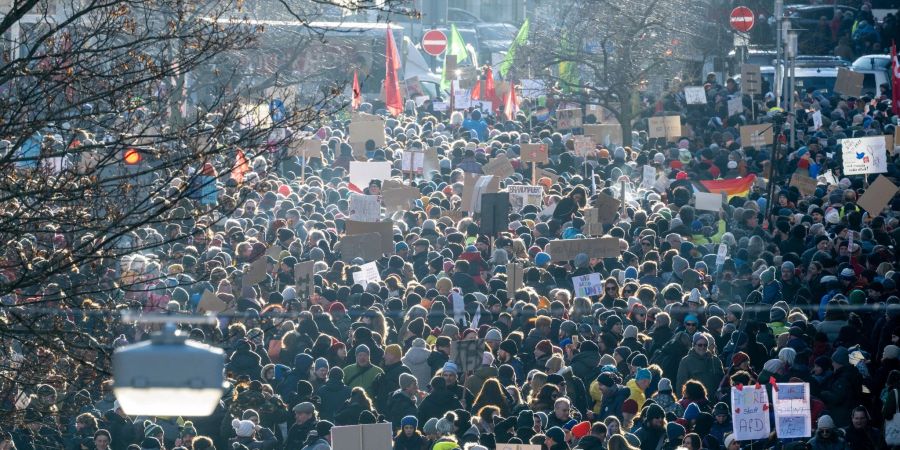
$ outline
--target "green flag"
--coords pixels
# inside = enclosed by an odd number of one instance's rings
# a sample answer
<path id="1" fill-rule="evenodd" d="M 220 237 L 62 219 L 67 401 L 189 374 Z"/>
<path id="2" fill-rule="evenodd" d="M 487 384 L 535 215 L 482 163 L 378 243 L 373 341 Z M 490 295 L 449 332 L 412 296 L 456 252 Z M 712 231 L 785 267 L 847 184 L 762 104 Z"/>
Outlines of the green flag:
<path id="1" fill-rule="evenodd" d="M 529 21 L 526 17 L 526 19 L 520 28 L 515 38 L 511 44 L 504 59 L 500 65 L 499 72 L 501 76 L 505 79 L 509 70 L 514 62 L 518 48 L 525 45 L 528 37 L 529 29 Z"/>
<path id="2" fill-rule="evenodd" d="M 442 89 L 448 89 L 451 81 L 447 76 L 446 56 L 451 55 L 456 55 L 456 63 L 459 64 L 467 59 L 468 55 L 465 43 L 457 29 L 455 24 L 451 24 L 450 35 L 448 39 L 448 46 L 445 54 L 444 65 L 441 84 Z"/>
<path id="3" fill-rule="evenodd" d="M 574 92 L 580 84 L 580 78 L 578 72 L 578 67 L 577 63 L 574 59 L 575 52 L 574 47 L 567 36 L 563 36 L 561 47 L 565 56 L 569 56 L 573 59 L 563 61 L 558 64 L 559 80 L 559 85 L 563 92 L 570 93 Z"/>

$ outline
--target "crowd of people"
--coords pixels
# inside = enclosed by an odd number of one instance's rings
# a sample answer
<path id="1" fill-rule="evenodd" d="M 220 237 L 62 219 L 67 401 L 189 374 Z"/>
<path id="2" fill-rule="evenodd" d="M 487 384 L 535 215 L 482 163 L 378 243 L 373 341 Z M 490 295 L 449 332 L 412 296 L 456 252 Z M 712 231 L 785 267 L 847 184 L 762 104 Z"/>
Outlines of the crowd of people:
<path id="1" fill-rule="evenodd" d="M 679 86 L 657 99 L 645 99 L 645 112 L 627 144 L 599 142 L 587 155 L 576 155 L 572 129 L 557 129 L 555 118 L 522 112 L 512 120 L 476 109 L 441 114 L 431 103 L 384 120 L 387 146 L 366 148 L 367 160 L 391 162 L 395 181 L 402 181 L 401 154 L 412 149 L 436 148 L 440 166 L 408 183 L 420 192 L 409 208 L 393 216 L 393 251 L 376 260 L 382 281 L 356 285 L 353 275 L 368 260 L 343 258 L 339 251 L 353 191 L 380 196 L 383 179 L 356 188 L 347 181 L 353 150 L 346 121 L 334 121 L 316 129 L 324 153 L 303 169 L 298 158 L 255 157 L 240 182 L 222 176 L 212 203 L 231 213 L 217 222 L 194 221 L 184 211 L 208 197 L 187 200 L 163 220 L 153 221 L 130 235 L 133 244 L 168 242 L 114 262 L 107 287 L 78 296 L 83 309 L 68 309 L 62 319 L 106 350 L 147 339 L 148 327 L 86 312 L 107 309 L 194 315 L 205 290 L 229 306 L 214 326 L 180 326 L 192 339 L 225 349 L 230 386 L 211 417 L 132 417 L 124 412 L 113 394 L 111 376 L 78 377 L 88 357 L 44 350 L 29 332 L 3 342 L 4 355 L 16 365 L 40 361 L 41 379 L 5 400 L 0 449 L 134 450 L 175 449 L 330 450 L 333 426 L 391 423 L 395 450 L 489 449 L 501 444 L 535 444 L 546 450 L 772 449 L 879 449 L 900 445 L 900 273 L 897 269 L 900 199 L 895 196 L 881 212 L 865 210 L 856 202 L 876 176 L 842 176 L 841 138 L 894 134 L 898 120 L 884 91 L 856 98 L 813 92 L 796 93 L 796 149 L 779 136 L 781 152 L 740 142 L 740 125 L 772 122 L 782 115 L 773 99 L 743 96 L 744 112 L 728 115 L 727 99 L 741 95 L 736 81 L 707 78 L 708 105 L 686 105 Z M 508 212 L 508 228 L 488 236 L 479 217 L 460 214 L 466 172 L 480 174 L 490 159 L 506 154 L 515 170 L 499 187 L 531 183 L 531 165 L 520 161 L 521 144 L 545 143 L 550 156 L 536 182 L 544 191 L 543 203 Z M 786 382 L 809 383 L 812 436 L 806 439 L 769 438 L 740 442 L 732 432 L 731 387 L 762 385 L 769 391 Z M 714 212 L 694 208 L 698 181 L 754 176 L 757 180 Z M 606 235 L 620 240 L 620 256 L 600 258 L 583 252 L 565 261 L 548 252 L 550 242 Z M 5 296 L 3 315 L 26 310 L 30 299 L 51 294 L 61 299 L 80 281 L 75 272 L 57 275 L 45 285 Z M 5 259 L 64 250 L 73 243 L 60 230 L 7 243 Z M 625 199 L 625 207 L 599 230 L 589 229 L 584 212 L 603 194 Z M 650 139 L 645 118 L 655 113 L 680 115 L 683 134 L 674 139 Z M 574 276 L 601 274 L 602 294 L 575 296 Z M 314 296 L 295 285 L 294 265 L 314 261 Z M 267 258 L 266 278 L 255 286 L 242 283 L 251 262 Z M 459 359 L 460 342 L 476 341 L 478 365 L 466 367 Z M 795 172 L 817 179 L 816 190 L 804 194 L 789 182 Z M 513 262 L 524 267 L 521 285 L 509 287 L 507 270 Z M 887 177 L 898 183 L 900 163 L 890 148 Z M 813 110 L 822 111 L 822 127 L 813 129 Z M 645 167 L 652 167 L 657 179 L 644 183 Z M 363 103 L 362 112 L 386 113 Z M 584 124 L 597 122 L 586 110 Z"/>

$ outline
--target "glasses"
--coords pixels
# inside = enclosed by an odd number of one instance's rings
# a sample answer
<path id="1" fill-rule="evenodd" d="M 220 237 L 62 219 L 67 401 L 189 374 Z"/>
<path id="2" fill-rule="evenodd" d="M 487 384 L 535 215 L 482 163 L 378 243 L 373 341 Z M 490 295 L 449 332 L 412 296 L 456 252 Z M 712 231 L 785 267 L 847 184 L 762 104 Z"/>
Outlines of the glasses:
<path id="1" fill-rule="evenodd" d="M 694 345 L 697 347 L 700 348 L 707 348 L 708 346 L 708 344 L 704 343 L 699 343 Z"/>
<path id="2" fill-rule="evenodd" d="M 695 327 L 698 325 L 695 323 L 685 323 L 685 327 Z"/>

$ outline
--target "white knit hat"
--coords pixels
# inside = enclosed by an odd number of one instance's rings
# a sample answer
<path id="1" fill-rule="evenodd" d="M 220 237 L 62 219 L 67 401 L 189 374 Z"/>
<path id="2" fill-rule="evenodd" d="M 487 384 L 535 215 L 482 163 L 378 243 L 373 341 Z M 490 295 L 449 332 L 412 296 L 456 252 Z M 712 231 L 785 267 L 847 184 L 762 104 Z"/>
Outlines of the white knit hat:
<path id="1" fill-rule="evenodd" d="M 235 432 L 238 437 L 248 437 L 252 436 L 256 429 L 256 425 L 251 420 L 246 420 L 234 419 L 232 422 L 232 427 L 234 428 Z"/>

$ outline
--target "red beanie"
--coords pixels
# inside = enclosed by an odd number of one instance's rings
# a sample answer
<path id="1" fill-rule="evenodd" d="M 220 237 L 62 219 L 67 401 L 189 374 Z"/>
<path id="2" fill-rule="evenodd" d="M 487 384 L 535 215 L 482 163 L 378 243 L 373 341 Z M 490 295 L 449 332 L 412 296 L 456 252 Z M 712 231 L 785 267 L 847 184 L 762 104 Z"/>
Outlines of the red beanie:
<path id="1" fill-rule="evenodd" d="M 344 305 L 340 302 L 335 302 L 330 305 L 329 306 L 328 311 L 329 313 L 340 312 L 346 313 L 346 309 Z"/>

